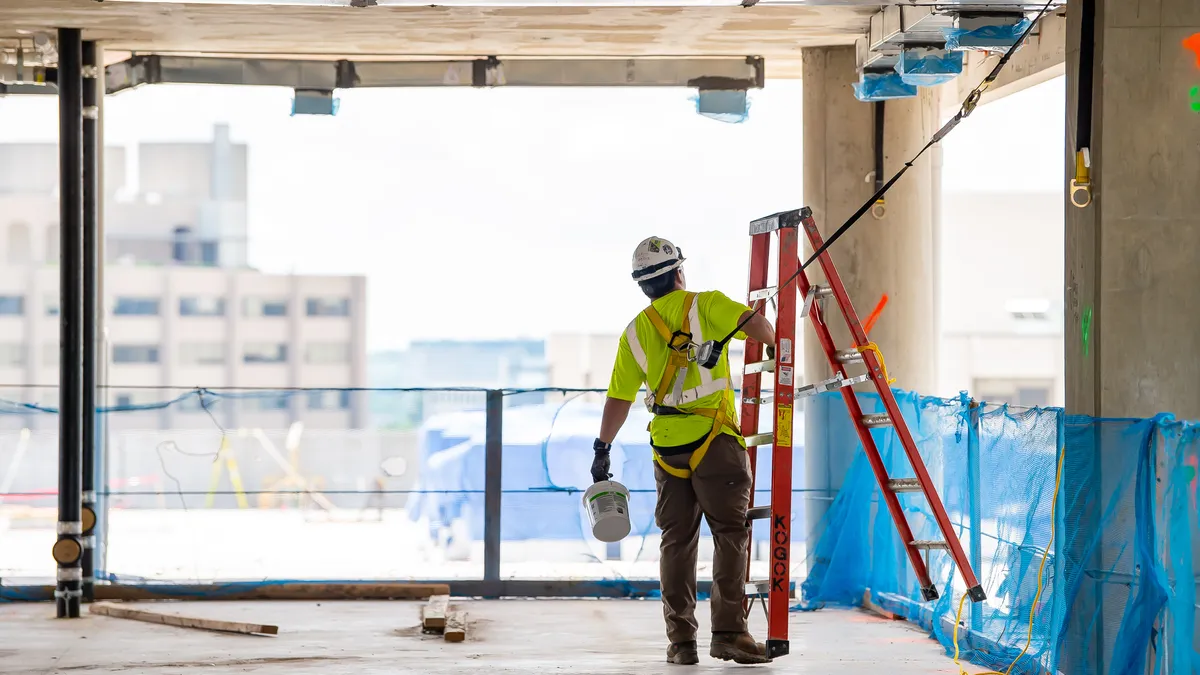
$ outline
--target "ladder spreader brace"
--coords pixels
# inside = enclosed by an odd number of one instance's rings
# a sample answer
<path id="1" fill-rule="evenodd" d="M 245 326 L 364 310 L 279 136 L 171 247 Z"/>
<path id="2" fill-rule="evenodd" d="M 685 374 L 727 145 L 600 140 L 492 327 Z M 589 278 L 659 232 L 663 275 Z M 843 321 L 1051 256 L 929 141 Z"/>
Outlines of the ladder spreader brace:
<path id="1" fill-rule="evenodd" d="M 747 520 L 771 519 L 770 578 L 764 581 L 750 581 L 747 559 L 747 607 L 756 597 L 765 597 L 768 623 L 767 650 L 771 658 L 788 654 L 788 615 L 791 596 L 790 563 L 793 441 L 792 432 L 794 400 L 826 391 L 840 390 L 886 504 L 902 540 L 926 601 L 937 600 L 939 593 L 928 572 L 922 551 L 947 550 L 961 573 L 974 603 L 986 598 L 897 405 L 879 357 L 865 333 L 828 252 L 823 252 L 818 259 L 828 286 L 813 286 L 800 268 L 799 229 L 803 228 L 814 252 L 824 244 L 809 207 L 775 214 L 750 222 L 752 236 L 748 298 L 751 306 L 761 310 L 769 298 L 777 299 L 775 360 L 764 360 L 763 344 L 747 338 L 742 392 L 741 431 L 747 442 L 752 475 L 757 476 L 757 446 L 772 445 L 771 505 L 755 507 L 753 490 Z M 805 298 L 799 316 L 810 318 L 817 338 L 833 369 L 833 377 L 805 387 L 795 387 L 797 298 Z M 897 496 L 898 492 L 921 492 L 928 502 L 943 538 L 937 541 L 916 541 Z M 889 475 L 869 429 L 893 427 L 916 477 L 892 479 Z M 838 350 L 833 342 L 819 298 L 834 297 L 850 330 L 855 348 Z M 852 387 L 867 381 L 873 382 L 886 412 L 864 415 Z M 772 234 L 779 233 L 777 280 L 784 285 L 795 276 L 798 292 L 767 286 Z M 773 433 L 758 434 L 760 405 L 774 403 Z M 762 393 L 762 373 L 774 372 L 774 395 L 765 398 Z M 856 362 L 865 365 L 867 373 L 851 376 L 845 366 Z"/>

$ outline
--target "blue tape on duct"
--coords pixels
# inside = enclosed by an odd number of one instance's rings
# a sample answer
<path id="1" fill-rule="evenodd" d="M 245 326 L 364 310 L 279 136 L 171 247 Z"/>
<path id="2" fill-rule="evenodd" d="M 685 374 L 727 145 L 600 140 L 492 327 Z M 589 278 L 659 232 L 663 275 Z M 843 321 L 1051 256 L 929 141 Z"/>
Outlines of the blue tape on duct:
<path id="1" fill-rule="evenodd" d="M 915 97 L 917 93 L 917 87 L 903 81 L 900 75 L 896 73 L 863 73 L 860 82 L 854 85 L 854 92 L 857 99 L 866 102 L 882 101 Z"/>
<path id="2" fill-rule="evenodd" d="M 700 90 L 695 100 L 697 113 L 709 118 L 728 123 L 743 123 L 748 117 L 748 107 L 747 92 L 743 90 Z"/>
<path id="3" fill-rule="evenodd" d="M 943 33 L 946 39 L 946 49 L 951 50 L 963 49 L 968 50 L 978 49 L 1004 51 L 1014 45 L 1031 24 L 1030 20 L 1023 19 L 1016 24 L 984 26 L 973 30 L 966 30 L 954 28 L 943 28 Z"/>
<path id="4" fill-rule="evenodd" d="M 950 81 L 962 73 L 964 66 L 964 54 L 960 51 L 930 50 L 906 50 L 901 53 L 896 69 L 904 83 L 916 86 L 936 86 Z"/>

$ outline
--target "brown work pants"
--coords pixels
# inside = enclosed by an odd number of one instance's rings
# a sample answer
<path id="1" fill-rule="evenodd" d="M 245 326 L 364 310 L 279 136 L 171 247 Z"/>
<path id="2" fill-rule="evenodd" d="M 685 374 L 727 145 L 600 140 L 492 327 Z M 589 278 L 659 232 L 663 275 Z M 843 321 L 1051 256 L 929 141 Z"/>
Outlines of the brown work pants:
<path id="1" fill-rule="evenodd" d="M 743 606 L 749 538 L 746 516 L 752 489 L 752 481 L 747 452 L 733 436 L 721 433 L 711 444 L 705 456 L 688 480 L 672 476 L 655 463 L 657 491 L 656 522 L 662 531 L 660 565 L 661 588 L 668 640 L 673 643 L 695 640 L 698 627 L 695 617 L 697 594 L 697 563 L 701 514 L 707 519 L 715 544 L 711 601 L 712 632 L 745 632 L 747 624 Z M 663 458 L 671 466 L 686 468 L 690 455 L 684 454 Z"/>

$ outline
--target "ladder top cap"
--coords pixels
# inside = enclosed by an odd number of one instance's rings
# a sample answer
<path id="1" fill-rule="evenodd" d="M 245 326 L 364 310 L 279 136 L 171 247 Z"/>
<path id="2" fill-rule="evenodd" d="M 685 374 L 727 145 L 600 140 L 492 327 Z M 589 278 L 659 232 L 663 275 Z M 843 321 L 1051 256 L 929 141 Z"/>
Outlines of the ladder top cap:
<path id="1" fill-rule="evenodd" d="M 804 219 L 811 217 L 811 209 L 807 207 L 800 208 L 778 213 L 751 221 L 748 234 L 753 235 L 764 234 L 785 228 L 797 228 Z"/>

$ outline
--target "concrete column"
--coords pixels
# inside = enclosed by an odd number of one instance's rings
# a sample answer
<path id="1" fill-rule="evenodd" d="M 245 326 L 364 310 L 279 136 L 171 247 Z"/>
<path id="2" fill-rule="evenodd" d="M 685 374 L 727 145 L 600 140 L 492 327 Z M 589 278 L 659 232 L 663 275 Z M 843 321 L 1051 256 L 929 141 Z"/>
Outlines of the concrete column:
<path id="1" fill-rule="evenodd" d="M 1065 388 L 1067 413 L 1107 417 L 1149 417 L 1164 411 L 1185 419 L 1200 419 L 1200 365 L 1193 353 L 1200 327 L 1200 267 L 1194 262 L 1200 239 L 1200 47 L 1200 5 L 1192 0 L 1166 0 L 1136 4 L 1121 0 L 1093 0 L 1095 15 L 1091 30 L 1086 26 L 1083 2 L 1067 5 L 1067 176 L 1074 176 L 1077 140 L 1091 148 L 1092 204 L 1083 208 L 1065 204 Z M 1097 432 L 1090 447 L 1079 439 L 1068 450 L 1063 483 L 1090 482 L 1097 497 L 1069 507 L 1058 521 L 1067 531 L 1057 539 L 1067 578 L 1081 574 L 1081 569 L 1112 569 L 1118 560 L 1130 560 L 1126 547 L 1103 540 L 1091 548 L 1092 535 L 1105 527 L 1102 509 L 1118 484 L 1132 490 L 1129 440 Z M 1112 627 L 1124 608 L 1123 595 L 1114 603 L 1113 580 L 1084 577 L 1060 642 L 1059 671 L 1109 673 L 1116 635 Z M 1191 645 L 1177 643 L 1175 633 L 1160 622 L 1155 626 L 1164 641 L 1150 653 L 1168 654 Z M 1081 135 L 1080 114 L 1091 102 L 1091 138 Z M 1094 43 L 1091 78 L 1086 80 L 1086 37 Z M 1160 476 L 1159 499 L 1170 482 Z M 1167 541 L 1163 559 L 1176 555 Z M 1193 545 L 1193 561 L 1200 561 L 1200 550 Z"/>
<path id="2" fill-rule="evenodd" d="M 1200 243 L 1200 116 L 1190 92 L 1200 84 L 1200 55 L 1183 44 L 1200 31 L 1200 5 L 1190 0 L 1165 0 L 1139 12 L 1139 4 L 1112 0 L 1095 0 L 1096 15 L 1092 130 L 1093 204 L 1082 209 L 1066 204 L 1066 405 L 1068 412 L 1111 417 L 1147 417 L 1166 411 L 1187 419 L 1200 419 L 1200 361 L 1191 355 L 1200 329 L 1200 268 L 1194 258 Z M 1081 7 L 1068 4 L 1067 176 L 1073 176 L 1079 88 Z"/>
<path id="3" fill-rule="evenodd" d="M 941 178 L 927 154 L 887 194 L 885 215 L 878 219 L 868 213 L 829 250 L 858 313 L 864 320 L 885 292 L 890 301 L 870 335 L 882 351 L 895 386 L 933 395 L 936 381 L 933 255 L 934 186 Z M 852 86 L 858 79 L 853 47 L 809 48 L 803 51 L 804 200 L 826 238 L 874 193 L 874 106 L 854 99 Z M 830 445 L 826 435 L 824 405 L 809 398 L 806 407 L 805 444 L 806 488 L 819 490 L 805 494 L 810 553 L 815 545 L 819 525 L 854 456 L 854 445 Z M 938 91 L 922 89 L 918 98 L 887 102 L 885 109 L 885 179 L 900 168 L 937 131 Z M 830 365 L 805 320 L 804 333 L 805 379 L 810 382 L 829 377 Z M 836 344 L 845 349 L 854 346 L 839 312 L 831 301 L 829 325 Z M 823 276 L 816 264 L 809 268 L 809 278 L 821 284 Z"/>

